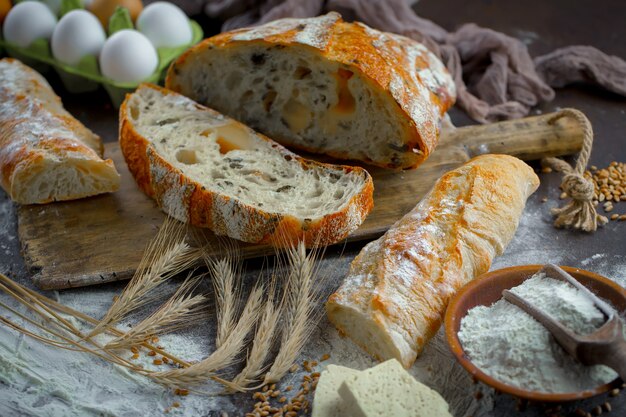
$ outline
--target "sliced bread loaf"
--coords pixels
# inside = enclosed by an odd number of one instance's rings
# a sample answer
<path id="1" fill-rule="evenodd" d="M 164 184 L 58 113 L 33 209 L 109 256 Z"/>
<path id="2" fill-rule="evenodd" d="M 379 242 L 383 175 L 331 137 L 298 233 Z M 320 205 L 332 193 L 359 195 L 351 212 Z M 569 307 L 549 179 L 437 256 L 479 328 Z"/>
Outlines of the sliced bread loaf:
<path id="1" fill-rule="evenodd" d="M 304 240 L 309 246 L 331 244 L 344 238 L 361 224 L 373 206 L 373 183 L 368 173 L 361 168 L 324 164 L 303 159 L 273 141 L 238 122 L 176 93 L 144 83 L 132 94 L 128 95 L 120 110 L 120 145 L 129 168 L 141 189 L 155 199 L 163 211 L 181 221 L 213 230 L 217 235 L 224 235 L 247 242 L 279 245 L 298 239 Z"/>
<path id="2" fill-rule="evenodd" d="M 0 59 L 0 185 L 13 200 L 21 204 L 38 204 L 77 199 L 115 191 L 119 188 L 120 178 L 111 159 L 102 159 L 103 149 L 101 139 L 65 110 L 60 99 L 42 75 L 31 68 L 12 58 Z"/>
<path id="3" fill-rule="evenodd" d="M 339 14 L 332 12 L 323 16 L 305 19 L 281 19 L 261 26 L 219 34 L 193 47 L 170 67 L 166 82 L 167 87 L 245 123 L 284 144 L 345 159 L 360 160 L 383 167 L 404 169 L 417 167 L 434 149 L 438 140 L 442 117 L 455 100 L 455 88 L 452 78 L 440 60 L 419 42 L 397 35 L 378 31 L 359 23 L 345 23 Z"/>

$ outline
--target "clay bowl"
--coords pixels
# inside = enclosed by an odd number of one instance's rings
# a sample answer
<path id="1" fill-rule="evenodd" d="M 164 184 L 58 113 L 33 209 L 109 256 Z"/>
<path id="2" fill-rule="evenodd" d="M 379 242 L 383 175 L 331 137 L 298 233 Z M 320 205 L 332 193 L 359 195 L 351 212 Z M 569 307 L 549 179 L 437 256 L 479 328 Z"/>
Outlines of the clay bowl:
<path id="1" fill-rule="evenodd" d="M 508 385 L 489 376 L 476 367 L 465 354 L 457 334 L 460 328 L 461 321 L 469 309 L 479 305 L 490 305 L 501 298 L 502 291 L 519 285 L 525 280 L 541 269 L 543 265 L 524 265 L 497 270 L 485 274 L 463 287 L 452 299 L 446 312 L 445 321 L 445 331 L 448 342 L 456 358 L 466 370 L 478 380 L 498 390 L 520 398 L 541 402 L 564 402 L 588 398 L 603 393 L 620 386 L 622 380 L 618 378 L 610 383 L 599 386 L 592 390 L 577 392 L 555 394 L 524 390 L 520 388 Z M 622 314 L 626 310 L 626 291 L 622 287 L 606 278 L 587 271 L 569 267 L 561 267 L 597 295 L 606 300 Z"/>

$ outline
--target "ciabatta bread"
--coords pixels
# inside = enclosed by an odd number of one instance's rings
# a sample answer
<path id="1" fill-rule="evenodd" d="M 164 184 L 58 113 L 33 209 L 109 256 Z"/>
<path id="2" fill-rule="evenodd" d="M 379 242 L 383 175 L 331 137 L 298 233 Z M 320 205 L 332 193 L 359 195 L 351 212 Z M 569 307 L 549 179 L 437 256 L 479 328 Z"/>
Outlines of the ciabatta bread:
<path id="1" fill-rule="evenodd" d="M 502 253 L 514 234 L 527 198 L 538 187 L 539 181 L 532 169 L 518 158 L 502 155 L 485 155 L 473 159 L 462 166 L 443 175 L 426 197 L 409 213 L 389 229 L 381 238 L 368 244 L 352 262 L 349 273 L 339 290 L 330 297 L 326 306 L 329 319 L 341 332 L 346 334 L 361 347 L 380 360 L 395 358 L 406 367 L 410 367 L 426 343 L 438 330 L 450 298 L 465 284 L 488 270 L 494 257 Z"/>
<path id="2" fill-rule="evenodd" d="M 309 245 L 334 243 L 344 238 L 361 224 L 373 206 L 373 186 L 371 176 L 361 168 L 324 164 L 303 159 L 273 141 L 238 122 L 200 105 L 182 95 L 151 85 L 143 84 L 132 94 L 128 95 L 120 110 L 120 145 L 129 168 L 141 189 L 156 200 L 163 211 L 181 221 L 213 230 L 217 235 L 225 235 L 245 242 L 281 244 L 301 238 Z"/>
<path id="3" fill-rule="evenodd" d="M 398 35 L 377 31 L 362 24 L 344 22 L 339 14 L 332 12 L 321 17 L 302 19 L 282 19 L 257 27 L 223 33 L 208 39 L 193 47 L 170 67 L 166 82 L 167 87 L 245 123 L 283 144 L 314 152 L 324 153 L 339 158 L 359 160 L 383 167 L 405 169 L 415 167 L 428 157 L 437 144 L 442 117 L 455 100 L 455 87 L 451 77 L 442 63 L 420 43 Z"/>
<path id="4" fill-rule="evenodd" d="M 34 70 L 14 59 L 6 58 L 0 61 L 0 184 L 13 200 L 22 204 L 36 204 L 75 199 L 113 191 L 119 188 L 120 178 L 111 160 L 102 160 L 103 147 L 100 138 L 84 126 L 63 108 L 61 101 L 44 78 Z"/>

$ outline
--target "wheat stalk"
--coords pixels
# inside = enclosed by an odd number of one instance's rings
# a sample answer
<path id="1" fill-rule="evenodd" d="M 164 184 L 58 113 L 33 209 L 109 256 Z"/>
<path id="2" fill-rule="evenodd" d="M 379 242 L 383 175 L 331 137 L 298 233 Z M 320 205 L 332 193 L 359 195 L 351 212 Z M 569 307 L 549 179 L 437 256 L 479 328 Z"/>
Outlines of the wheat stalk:
<path id="1" fill-rule="evenodd" d="M 211 273 L 215 296 L 217 319 L 217 331 L 215 344 L 218 348 L 225 342 L 236 326 L 237 322 L 236 318 L 237 308 L 237 303 L 240 298 L 240 286 L 238 283 L 238 275 L 235 270 L 234 259 L 227 257 L 222 259 L 216 260 L 208 259 L 207 264 Z"/>
<path id="2" fill-rule="evenodd" d="M 276 277 L 272 276 L 270 285 L 268 291 L 268 296 L 264 306 L 262 315 L 257 327 L 254 337 L 252 347 L 248 355 L 244 369 L 232 380 L 232 383 L 241 389 L 246 388 L 256 380 L 266 368 L 264 365 L 266 361 L 273 343 L 276 337 L 276 328 L 278 324 L 281 312 L 281 304 L 276 304 L 275 296 L 276 288 Z"/>
<path id="3" fill-rule="evenodd" d="M 165 385 L 176 386 L 191 386 L 203 383 L 210 377 L 215 375 L 215 372 L 228 367 L 234 364 L 236 359 L 243 350 L 247 336 L 257 321 L 262 304 L 262 300 L 263 286 L 255 286 L 251 292 L 241 315 L 234 329 L 226 339 L 223 344 L 205 359 L 186 368 L 166 371 L 151 376 Z M 240 388 L 231 383 L 228 387 L 235 390 L 240 390 Z"/>
<path id="4" fill-rule="evenodd" d="M 0 322 L 30 337 L 52 346 L 68 350 L 78 351 L 91 354 L 109 362 L 126 368 L 151 379 L 160 384 L 170 387 L 178 387 L 182 385 L 156 376 L 159 372 L 146 370 L 124 359 L 105 347 L 101 346 L 92 339 L 86 340 L 80 332 L 76 330 L 78 341 L 53 331 L 48 327 L 28 318 L 0 301 L 0 306 L 8 310 L 32 324 L 40 330 L 53 336 L 59 340 L 51 339 L 32 332 L 4 317 L 0 317 Z M 98 320 L 72 309 L 20 285 L 0 273 L 0 289 L 4 291 L 22 304 L 31 311 L 46 320 L 54 320 L 65 321 L 62 317 L 58 316 L 52 309 L 72 316 L 92 325 L 96 325 Z M 174 356 L 163 350 L 144 342 L 143 346 L 160 354 L 185 367 L 191 366 L 190 364 L 181 359 Z M 212 373 L 209 378 L 230 389 L 236 389 L 233 384 Z M 122 332 L 113 327 L 106 327 L 106 332 L 120 336 Z M 96 349 L 83 345 L 83 343 L 92 344 Z M 48 316 L 46 312 L 50 313 L 53 317 Z M 37 308 L 41 307 L 45 312 Z"/>
<path id="5" fill-rule="evenodd" d="M 140 344 L 155 335 L 168 333 L 191 325 L 205 317 L 204 304 L 205 306 L 207 298 L 203 295 L 198 295 L 192 296 L 192 292 L 197 286 L 202 276 L 192 278 L 190 273 L 187 278 L 170 299 L 162 305 L 159 309 L 136 325 L 129 331 L 110 342 L 104 347 L 109 348 L 122 348 L 129 347 Z"/>
<path id="6" fill-rule="evenodd" d="M 133 277 L 120 296 L 114 302 L 101 321 L 95 327 L 87 337 L 92 337 L 103 332 L 105 328 L 116 324 L 125 316 L 152 301 L 151 295 L 154 289 L 181 272 L 191 267 L 197 259 L 197 252 L 184 242 L 185 238 L 185 225 L 167 216 L 155 238 L 148 244 L 138 268 Z"/>
<path id="7" fill-rule="evenodd" d="M 80 342 L 84 342 L 83 336 L 79 331 L 75 334 L 80 340 L 75 340 L 54 330 L 50 327 L 37 322 L 27 317 L 4 303 L 0 302 L 0 306 L 16 315 L 45 333 L 54 336 L 57 340 L 51 339 L 32 332 L 4 317 L 0 317 L 0 321 L 6 325 L 24 334 L 42 342 L 63 349 L 90 353 L 108 361 L 132 369 L 143 372 L 139 367 L 116 355 L 93 340 L 89 340 L 90 344 L 94 345 L 96 349 L 85 346 Z M 62 327 L 60 323 L 54 322 L 50 315 L 29 303 L 27 300 L 17 295 L 3 284 L 0 284 L 0 288 L 29 309 L 43 319 L 49 324 L 54 324 L 55 327 Z M 8 279 L 4 275 L 2 278 Z"/>
<path id="8" fill-rule="evenodd" d="M 236 326 L 241 296 L 241 288 L 242 262 L 238 247 L 232 239 L 218 238 L 217 244 L 226 255 L 220 258 L 213 257 L 213 243 L 209 241 L 204 233 L 197 229 L 192 229 L 192 235 L 199 246 L 205 264 L 211 275 L 213 288 L 215 296 L 215 305 L 217 320 L 217 331 L 215 345 L 219 348 Z"/>
<path id="9" fill-rule="evenodd" d="M 301 241 L 296 245 L 289 246 L 286 253 L 287 259 L 290 270 L 287 283 L 284 292 L 287 305 L 287 322 L 283 329 L 280 349 L 270 369 L 263 380 L 265 384 L 279 381 L 293 364 L 313 329 L 312 323 L 315 317 L 314 309 L 317 299 L 313 284 L 313 277 L 316 273 L 316 252 L 312 251 L 307 255 L 305 243 Z"/>

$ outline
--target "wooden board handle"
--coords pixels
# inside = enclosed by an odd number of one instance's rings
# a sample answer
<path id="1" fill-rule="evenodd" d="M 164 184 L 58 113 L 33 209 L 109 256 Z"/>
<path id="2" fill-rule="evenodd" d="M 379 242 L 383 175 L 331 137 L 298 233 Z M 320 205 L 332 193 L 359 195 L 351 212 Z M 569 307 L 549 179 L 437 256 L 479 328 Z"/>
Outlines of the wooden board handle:
<path id="1" fill-rule="evenodd" d="M 543 115 L 483 125 L 476 125 L 443 130 L 439 147 L 458 147 L 464 150 L 470 158 L 481 154 L 496 153 L 512 155 L 524 160 L 534 160 L 549 156 L 559 156 L 573 154 L 581 149 L 583 141 L 582 130 L 576 121 L 570 118 L 564 117 L 551 124 L 547 122 L 557 113 L 549 113 Z"/>

